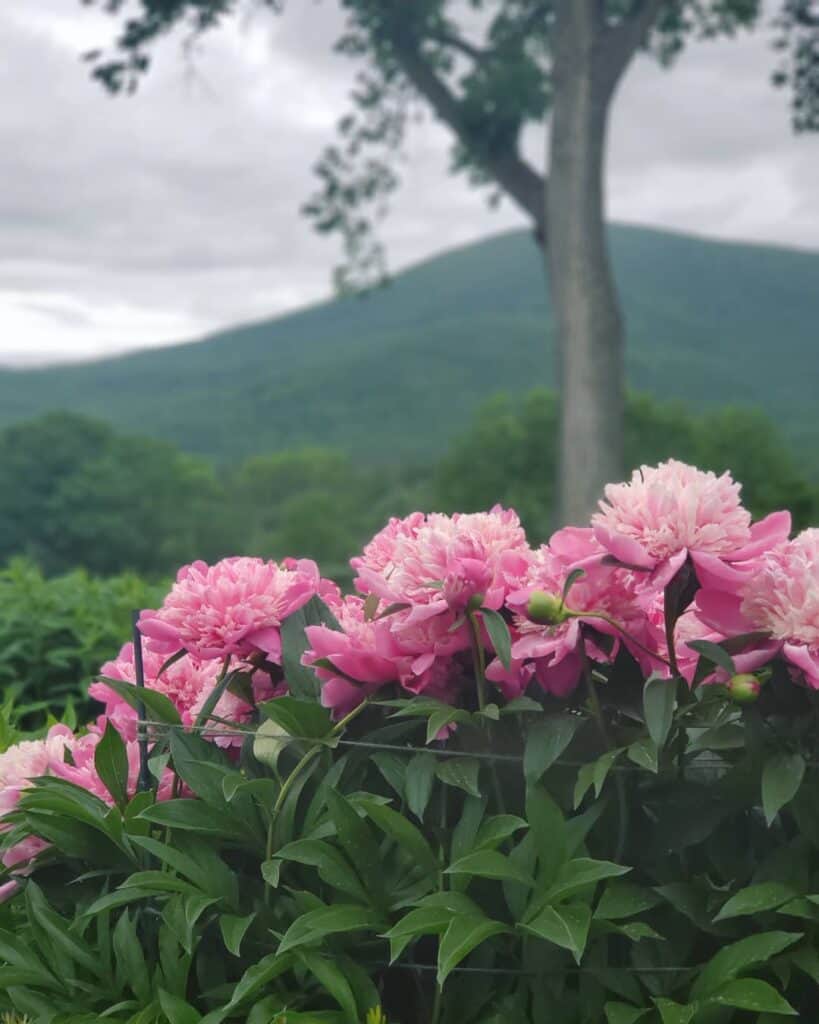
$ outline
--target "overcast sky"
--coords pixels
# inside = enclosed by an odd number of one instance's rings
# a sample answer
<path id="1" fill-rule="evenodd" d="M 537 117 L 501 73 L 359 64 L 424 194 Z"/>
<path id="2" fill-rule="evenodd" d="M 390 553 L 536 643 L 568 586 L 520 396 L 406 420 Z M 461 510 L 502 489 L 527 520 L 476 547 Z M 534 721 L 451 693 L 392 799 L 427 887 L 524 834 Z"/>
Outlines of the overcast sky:
<path id="1" fill-rule="evenodd" d="M 113 99 L 91 80 L 78 55 L 112 38 L 113 20 L 72 0 L 2 0 L 0 12 L 0 362 L 13 363 L 84 357 L 195 337 L 216 328 L 292 309 L 327 295 L 339 242 L 316 237 L 297 211 L 313 188 L 310 168 L 345 108 L 354 65 L 329 51 L 336 25 L 334 1 L 291 0 L 283 19 L 258 10 L 202 40 L 193 54 L 183 60 L 178 38 L 162 44 L 155 67 L 135 97 Z M 681 229 L 705 235 L 819 249 L 818 139 L 791 136 L 786 96 L 767 84 L 773 59 L 767 34 L 759 33 L 730 42 L 698 44 L 668 74 L 641 57 L 619 94 L 612 127 L 609 172 L 609 208 L 612 219 Z M 489 212 L 485 195 L 446 175 L 448 136 L 429 119 L 413 130 L 403 174 L 404 184 L 383 231 L 393 269 L 437 251 L 523 222 L 509 204 Z M 541 156 L 542 132 L 526 139 L 533 159 Z"/>

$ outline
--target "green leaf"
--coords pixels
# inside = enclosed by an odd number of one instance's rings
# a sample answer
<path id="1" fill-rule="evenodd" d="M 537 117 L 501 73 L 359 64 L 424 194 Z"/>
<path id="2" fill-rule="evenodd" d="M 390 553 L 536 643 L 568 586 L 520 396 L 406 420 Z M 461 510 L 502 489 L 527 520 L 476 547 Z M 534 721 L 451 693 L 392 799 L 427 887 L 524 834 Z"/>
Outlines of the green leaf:
<path id="1" fill-rule="evenodd" d="M 300 915 L 288 928 L 280 944 L 278 951 L 280 955 L 301 945 L 308 945 L 318 942 L 329 935 L 362 931 L 380 931 L 383 927 L 383 920 L 369 908 L 350 904 L 336 904 L 328 907 L 321 907 Z"/>
<path id="2" fill-rule="evenodd" d="M 768 882 L 744 888 L 737 893 L 724 904 L 715 918 L 715 922 L 725 919 L 754 914 L 774 909 L 793 899 L 798 895 L 796 891 L 790 887 L 778 882 Z"/>
<path id="3" fill-rule="evenodd" d="M 532 920 L 521 925 L 525 930 L 565 949 L 572 953 L 575 961 L 579 964 L 586 945 L 591 918 L 591 911 L 587 904 L 580 903 L 573 903 L 555 907 L 546 907 Z"/>
<path id="4" fill-rule="evenodd" d="M 360 1019 L 357 1005 L 353 991 L 342 969 L 332 960 L 313 952 L 301 951 L 297 954 L 299 960 L 314 976 L 325 990 L 329 993 L 342 1009 L 347 1024 L 359 1024 Z"/>
<path id="5" fill-rule="evenodd" d="M 747 978 L 730 982 L 710 997 L 709 1003 L 762 1013 L 769 1013 L 796 1016 L 797 1012 L 769 983 L 760 980 Z"/>
<path id="6" fill-rule="evenodd" d="M 705 640 L 693 640 L 687 642 L 686 646 L 693 650 L 710 663 L 724 670 L 730 676 L 736 675 L 737 670 L 732 657 L 721 645 Z"/>
<path id="7" fill-rule="evenodd" d="M 449 758 L 438 765 L 436 773 L 439 779 L 446 784 L 463 790 L 473 796 L 480 797 L 479 777 L 480 765 L 476 759 L 464 757 Z"/>
<path id="8" fill-rule="evenodd" d="M 559 807 L 546 790 L 539 786 L 530 786 L 527 791 L 526 800 L 526 814 L 530 824 L 530 836 L 536 851 L 538 866 L 537 880 L 539 889 L 551 885 L 568 856 L 566 825 L 564 817 Z"/>
<path id="9" fill-rule="evenodd" d="M 707 729 L 689 743 L 688 752 L 696 752 L 706 750 L 717 750 L 738 749 L 743 747 L 747 740 L 746 730 L 740 725 L 736 723 L 727 723 L 723 725 Z"/>
<path id="10" fill-rule="evenodd" d="M 718 951 L 702 969 L 692 987 L 691 994 L 696 999 L 708 997 L 743 970 L 765 963 L 801 938 L 801 933 L 788 933 L 775 931 L 753 935 L 725 947 Z"/>
<path id="11" fill-rule="evenodd" d="M 804 759 L 798 754 L 788 754 L 783 752 L 774 755 L 766 760 L 762 774 L 762 796 L 763 808 L 768 826 L 770 826 L 781 808 L 791 801 L 798 791 L 804 777 L 806 767 Z"/>
<path id="12" fill-rule="evenodd" d="M 641 1009 L 622 1002 L 607 1002 L 604 1007 L 607 1024 L 634 1024 L 643 1017 L 650 1012 L 650 1009 Z"/>
<path id="13" fill-rule="evenodd" d="M 436 757 L 431 753 L 418 753 L 408 762 L 405 778 L 405 794 L 410 811 L 420 820 L 422 820 L 432 792 L 432 788 L 436 770 Z"/>
<path id="14" fill-rule="evenodd" d="M 253 738 L 253 745 L 252 749 L 254 758 L 261 764 L 266 765 L 276 771 L 279 758 L 284 749 L 295 740 L 276 722 L 269 720 L 264 720 L 257 728 Z"/>
<path id="15" fill-rule="evenodd" d="M 514 815 L 506 814 L 502 814 L 489 817 L 481 823 L 474 841 L 474 850 L 494 849 L 506 839 L 522 829 L 529 828 L 528 824 L 524 819 Z"/>
<path id="16" fill-rule="evenodd" d="M 128 800 L 128 757 L 125 745 L 119 733 L 109 720 L 106 724 L 105 730 L 95 749 L 94 760 L 97 773 L 117 806 L 122 807 Z"/>
<path id="17" fill-rule="evenodd" d="M 158 987 L 157 993 L 162 1010 L 169 1024 L 199 1024 L 201 1016 L 197 1010 L 184 1000 Z"/>
<path id="18" fill-rule="evenodd" d="M 528 873 L 516 865 L 511 859 L 496 851 L 490 850 L 481 850 L 466 855 L 447 868 L 445 873 L 455 875 L 467 875 L 516 882 L 530 887 L 534 887 L 534 881 Z"/>
<path id="19" fill-rule="evenodd" d="M 328 790 L 326 794 L 327 805 L 341 845 L 350 861 L 355 864 L 357 872 L 362 879 L 367 879 L 367 894 L 382 908 L 385 903 L 385 895 L 383 879 L 383 869 L 379 849 L 374 837 L 367 823 L 361 819 L 356 811 L 346 798 L 335 790 Z"/>
<path id="20" fill-rule="evenodd" d="M 630 882 L 617 878 L 607 884 L 595 911 L 595 917 L 600 919 L 614 921 L 624 919 L 652 908 L 661 902 L 661 898 L 654 892 Z"/>
<path id="21" fill-rule="evenodd" d="M 481 608 L 481 615 L 496 654 L 504 667 L 508 669 L 511 664 L 511 635 L 506 621 L 500 612 L 486 608 Z"/>
<path id="22" fill-rule="evenodd" d="M 575 734 L 585 720 L 578 715 L 556 714 L 539 721 L 529 729 L 524 754 L 524 773 L 528 782 L 537 782 L 569 746 Z"/>
<path id="23" fill-rule="evenodd" d="M 334 729 L 330 712 L 316 701 L 299 699 L 292 696 L 283 696 L 259 705 L 259 709 L 266 719 L 276 723 L 289 736 L 301 739 L 323 739 Z"/>
<path id="24" fill-rule="evenodd" d="M 542 714 L 544 710 L 543 705 L 533 698 L 525 696 L 521 696 L 511 700 L 500 709 L 501 716 L 508 715 L 512 715 L 530 712 Z"/>
<path id="25" fill-rule="evenodd" d="M 658 676 L 651 676 L 645 683 L 643 693 L 643 708 L 646 725 L 651 739 L 657 748 L 661 749 L 664 745 L 672 724 L 676 695 L 676 681 Z"/>
<path id="26" fill-rule="evenodd" d="M 398 958 L 409 943 L 416 937 L 420 935 L 440 935 L 448 928 L 453 918 L 453 911 L 448 907 L 441 905 L 420 907 L 412 910 L 408 913 L 384 935 L 390 942 L 390 961 L 391 965 Z M 475 915 L 480 913 L 475 907 Z"/>
<path id="27" fill-rule="evenodd" d="M 654 1002 L 660 1014 L 662 1024 L 689 1024 L 694 1018 L 699 1008 L 696 1004 L 681 1005 L 667 998 L 655 998 Z"/>
<path id="28" fill-rule="evenodd" d="M 439 869 L 438 859 L 424 836 L 410 821 L 390 807 L 365 798 L 360 803 L 368 815 L 378 828 L 396 842 L 400 847 L 406 851 L 414 862 L 423 868 L 428 875 L 435 877 Z"/>
<path id="29" fill-rule="evenodd" d="M 623 752 L 622 748 L 617 748 L 602 755 L 595 761 L 582 766 L 579 770 L 574 792 L 574 809 L 578 808 L 589 788 L 594 785 L 595 797 L 599 797 L 609 773 L 617 759 Z"/>
<path id="30" fill-rule="evenodd" d="M 643 737 L 630 745 L 627 750 L 627 756 L 633 763 L 650 771 L 655 774 L 658 772 L 659 764 L 659 752 L 657 747 L 653 740 L 649 737 Z"/>
<path id="31" fill-rule="evenodd" d="M 479 945 L 488 939 L 507 930 L 505 926 L 484 916 L 474 916 L 458 915 L 452 919 L 439 944 L 437 980 L 437 985 L 442 986 L 453 969 Z"/>
<path id="32" fill-rule="evenodd" d="M 367 891 L 345 855 L 327 842 L 314 839 L 304 839 L 292 842 L 279 849 L 276 854 L 276 858 L 315 867 L 322 881 L 333 888 L 366 904 L 368 898 Z"/>
<path id="33" fill-rule="evenodd" d="M 619 865 L 612 862 L 587 858 L 577 858 L 566 863 L 561 870 L 555 883 L 550 890 L 550 896 L 554 899 L 563 898 L 603 879 L 621 876 L 629 872 L 632 868 Z"/>
<path id="34" fill-rule="evenodd" d="M 142 820 L 171 828 L 176 828 L 202 835 L 218 836 L 228 838 L 236 838 L 235 822 L 232 816 L 224 820 L 221 815 L 214 813 L 214 809 L 201 800 L 188 798 L 179 798 L 173 800 L 163 801 L 145 809 L 138 817 Z"/>
<path id="35" fill-rule="evenodd" d="M 97 676 L 96 678 L 120 696 L 134 709 L 138 710 L 141 702 L 153 720 L 173 726 L 181 726 L 182 722 L 178 711 L 170 699 L 160 692 L 147 687 L 141 688 L 137 687 L 133 684 L 103 676 Z"/>
<path id="36" fill-rule="evenodd" d="M 226 1014 L 242 1003 L 292 967 L 293 960 L 290 955 L 281 956 L 272 953 L 265 956 L 246 970 L 234 989 L 230 1001 L 224 1008 Z"/>
<path id="37" fill-rule="evenodd" d="M 248 929 L 256 918 L 256 913 L 245 916 L 239 916 L 226 914 L 220 916 L 219 921 L 222 936 L 226 949 L 235 957 L 239 956 L 242 941 Z"/>
<path id="38" fill-rule="evenodd" d="M 462 718 L 463 710 L 448 706 L 444 706 L 433 711 L 430 715 L 427 722 L 426 739 L 427 744 L 433 742 L 441 731 L 449 725 Z"/>
<path id="39" fill-rule="evenodd" d="M 307 625 L 324 625 L 336 630 L 340 630 L 340 626 L 330 610 L 320 598 L 314 596 L 301 608 L 292 614 L 281 625 L 282 666 L 290 691 L 297 698 L 318 700 L 321 688 L 319 681 L 312 668 L 302 665 L 302 657 L 307 647 L 305 629 Z"/>

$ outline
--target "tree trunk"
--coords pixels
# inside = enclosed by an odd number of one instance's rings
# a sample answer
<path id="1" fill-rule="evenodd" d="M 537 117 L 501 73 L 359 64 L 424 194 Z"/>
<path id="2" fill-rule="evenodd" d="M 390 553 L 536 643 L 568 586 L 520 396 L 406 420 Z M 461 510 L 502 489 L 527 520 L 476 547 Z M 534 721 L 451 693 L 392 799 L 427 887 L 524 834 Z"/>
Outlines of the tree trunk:
<path id="1" fill-rule="evenodd" d="M 606 483 L 620 479 L 623 471 L 624 365 L 624 337 L 622 320 L 608 253 L 604 215 L 604 160 L 608 108 L 618 76 L 606 54 L 597 0 L 564 0 L 558 3 L 554 56 L 554 89 L 550 133 L 547 205 L 547 260 L 556 332 L 557 375 L 560 397 L 558 509 L 559 525 L 587 523 Z"/>

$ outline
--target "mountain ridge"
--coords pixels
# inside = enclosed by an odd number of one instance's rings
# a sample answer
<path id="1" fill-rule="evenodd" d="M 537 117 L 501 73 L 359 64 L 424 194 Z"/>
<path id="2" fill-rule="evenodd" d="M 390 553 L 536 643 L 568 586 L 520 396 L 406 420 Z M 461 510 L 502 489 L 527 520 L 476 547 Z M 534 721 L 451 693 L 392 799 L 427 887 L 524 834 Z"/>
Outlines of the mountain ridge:
<path id="1" fill-rule="evenodd" d="M 388 287 L 364 298 L 328 299 L 306 309 L 212 333 L 204 338 L 61 366 L 0 369 L 0 426 L 61 407 L 99 416 L 126 430 L 165 438 L 193 452 L 224 460 L 301 444 L 334 444 L 366 460 L 425 459 L 466 426 L 481 401 L 498 390 L 521 392 L 535 385 L 552 386 L 552 330 L 542 265 L 528 232 L 506 232 L 438 254 L 401 272 Z M 819 448 L 819 424 L 813 421 L 811 380 L 819 379 L 819 355 L 814 326 L 819 320 L 819 253 L 785 247 L 718 241 L 659 229 L 614 225 L 609 233 L 629 330 L 628 375 L 632 387 L 699 406 L 721 403 L 761 405 L 801 450 Z"/>

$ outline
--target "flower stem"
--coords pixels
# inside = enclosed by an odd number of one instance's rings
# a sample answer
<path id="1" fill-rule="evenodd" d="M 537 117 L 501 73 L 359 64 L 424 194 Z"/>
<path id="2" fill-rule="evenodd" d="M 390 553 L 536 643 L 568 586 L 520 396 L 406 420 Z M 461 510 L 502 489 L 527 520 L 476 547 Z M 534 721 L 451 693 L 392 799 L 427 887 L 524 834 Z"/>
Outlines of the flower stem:
<path id="1" fill-rule="evenodd" d="M 604 612 L 595 610 L 589 611 L 570 611 L 566 609 L 567 613 L 573 618 L 580 618 L 584 619 L 593 618 L 599 619 L 614 627 L 628 640 L 645 653 L 664 664 L 677 674 L 671 661 L 644 645 L 626 630 L 621 624 Z"/>
<path id="2" fill-rule="evenodd" d="M 469 612 L 467 616 L 469 627 L 472 657 L 476 676 L 478 703 L 479 710 L 483 711 L 486 705 L 485 655 L 481 641 L 479 624 L 475 612 Z"/>

